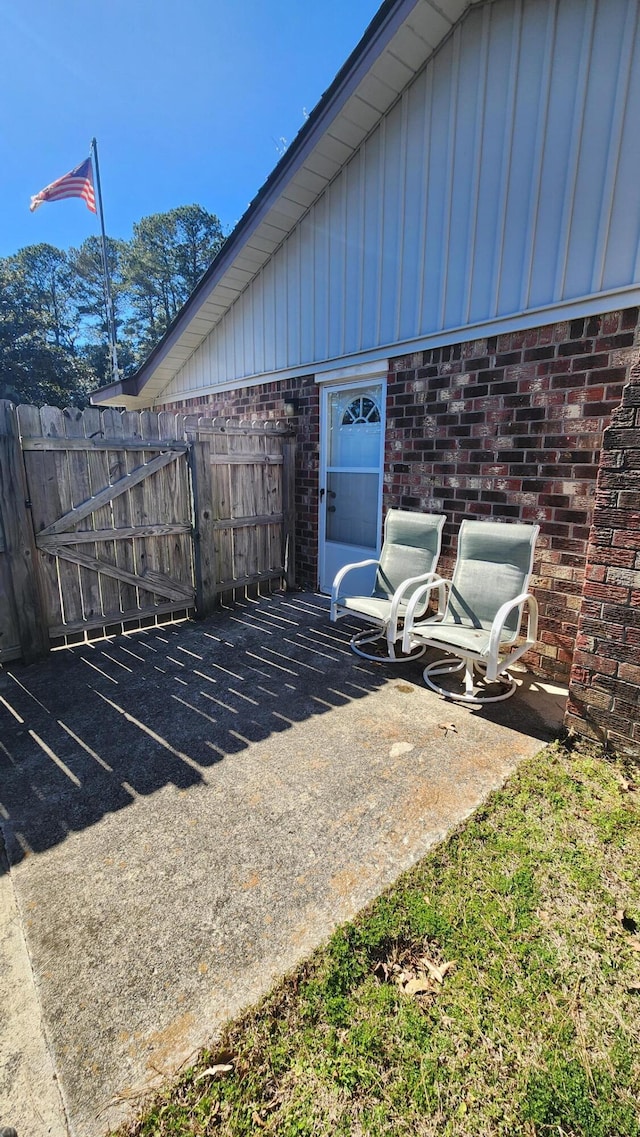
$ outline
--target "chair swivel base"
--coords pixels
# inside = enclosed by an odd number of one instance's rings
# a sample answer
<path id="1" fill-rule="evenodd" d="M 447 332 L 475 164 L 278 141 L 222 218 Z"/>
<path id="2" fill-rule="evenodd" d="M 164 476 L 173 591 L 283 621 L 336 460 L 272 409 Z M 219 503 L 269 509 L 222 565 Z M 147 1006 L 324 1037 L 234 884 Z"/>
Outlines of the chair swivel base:
<path id="1" fill-rule="evenodd" d="M 429 688 L 444 698 L 477 706 L 504 701 L 512 696 L 517 688 L 517 683 L 511 676 L 505 673 L 497 677 L 495 683 L 506 686 L 506 690 L 497 695 L 481 694 L 473 677 L 474 663 L 482 675 L 486 666 L 481 662 L 456 658 L 452 661 L 445 661 L 439 659 L 428 665 L 423 672 L 423 679 Z M 458 692 L 442 687 L 433 681 L 432 676 L 449 675 L 464 671 L 465 691 Z"/>
<path id="2" fill-rule="evenodd" d="M 387 662 L 400 663 L 409 662 L 420 658 L 426 653 L 426 648 L 423 644 L 409 654 L 390 655 L 386 639 L 383 633 L 379 630 L 374 631 L 364 630 L 355 634 L 350 641 L 350 646 L 354 652 L 363 658 L 375 662 Z M 379 643 L 384 652 L 375 653 L 364 650 L 364 645 Z"/>

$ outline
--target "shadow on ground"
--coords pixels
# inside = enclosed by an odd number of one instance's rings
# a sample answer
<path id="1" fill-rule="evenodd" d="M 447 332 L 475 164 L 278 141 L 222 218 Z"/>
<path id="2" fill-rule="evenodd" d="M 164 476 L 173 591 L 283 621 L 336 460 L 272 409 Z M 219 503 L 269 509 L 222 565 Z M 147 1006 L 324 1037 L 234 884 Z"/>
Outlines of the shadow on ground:
<path id="1" fill-rule="evenodd" d="M 296 592 L 247 601 L 204 622 L 165 626 L 53 654 L 40 665 L 8 668 L 0 692 L 0 823 L 12 866 L 0 881 L 0 915 L 11 936 L 0 939 L 0 1116 L 23 1133 L 100 1137 L 135 1109 L 142 1094 L 159 1084 L 217 1034 L 224 1022 L 258 999 L 277 979 L 445 837 L 555 731 L 562 716 L 562 694 L 539 690 L 538 680 L 526 676 L 514 698 L 481 713 L 443 701 L 423 687 L 420 662 L 396 666 L 361 660 L 347 646 L 354 626 L 329 622 L 327 598 Z M 57 1128 L 45 1127 L 43 1102 L 49 1090 L 49 1117 L 58 1110 Z M 44 1043 L 32 1056 L 27 1042 L 38 1035 Z"/>
<path id="2" fill-rule="evenodd" d="M 0 696 L 0 749 L 2 825 L 11 862 L 17 864 L 25 853 L 44 851 L 107 814 L 130 806 L 138 795 L 148 796 L 169 783 L 182 790 L 201 782 L 205 771 L 223 760 L 231 761 L 249 745 L 375 690 L 385 678 L 379 667 L 356 662 L 347 645 L 347 629 L 328 624 L 326 601 L 312 594 L 275 594 L 267 599 L 249 600 L 205 622 L 168 625 L 56 652 L 45 662 L 28 667 L 9 666 Z"/>
<path id="3" fill-rule="evenodd" d="M 328 622 L 328 600 L 313 593 L 293 593 L 246 601 L 204 622 L 168 625 L 56 652 L 40 665 L 8 667 L 0 692 L 0 821 L 10 862 L 17 865 L 25 854 L 42 852 L 75 833 L 169 784 L 184 790 L 201 782 L 206 770 L 222 761 L 231 761 L 248 746 L 316 715 L 320 719 L 329 711 L 378 690 L 392 675 L 420 683 L 420 664 L 372 664 L 353 655 L 347 641 L 359 625 Z M 534 713 L 523 714 L 522 703 L 483 710 L 485 717 L 545 739 L 550 732 Z"/>

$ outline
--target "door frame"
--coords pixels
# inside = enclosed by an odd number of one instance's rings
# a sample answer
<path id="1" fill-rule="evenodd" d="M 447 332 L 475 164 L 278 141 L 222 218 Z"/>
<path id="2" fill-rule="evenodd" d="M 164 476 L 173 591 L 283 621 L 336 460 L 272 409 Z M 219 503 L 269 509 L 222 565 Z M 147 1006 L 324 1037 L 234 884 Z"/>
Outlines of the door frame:
<path id="1" fill-rule="evenodd" d="M 320 436 L 318 482 L 318 538 L 317 561 L 317 588 L 321 592 L 321 576 L 326 535 L 326 511 L 321 491 L 326 484 L 329 434 L 328 425 L 328 411 L 329 395 L 337 392 L 364 389 L 376 384 L 381 386 L 381 424 L 377 513 L 378 523 L 376 531 L 377 537 L 375 554 L 379 555 L 382 537 L 382 515 L 386 429 L 386 414 L 388 366 L 386 361 L 381 363 L 379 372 L 349 379 L 343 377 L 339 380 L 319 382 L 320 392 Z"/>

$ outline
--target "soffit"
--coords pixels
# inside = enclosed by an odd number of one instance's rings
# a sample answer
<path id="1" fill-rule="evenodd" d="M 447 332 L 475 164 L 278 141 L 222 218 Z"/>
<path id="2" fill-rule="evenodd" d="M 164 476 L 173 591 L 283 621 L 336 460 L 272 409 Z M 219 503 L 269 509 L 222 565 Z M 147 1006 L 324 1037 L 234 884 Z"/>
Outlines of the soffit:
<path id="1" fill-rule="evenodd" d="M 139 392 L 144 388 L 146 404 L 158 396 L 179 369 L 204 340 L 351 156 L 444 39 L 473 0 L 441 0 L 440 4 L 427 0 L 401 1 L 398 7 L 407 11 L 407 15 L 392 34 L 383 27 L 377 38 L 388 38 L 361 76 L 357 76 L 358 60 L 344 80 L 354 88 L 345 96 L 344 89 L 339 89 L 331 103 L 322 113 L 322 99 L 316 111 L 321 113 L 320 130 L 291 172 L 272 193 L 254 218 L 249 219 L 245 238 L 219 273 L 213 272 L 209 288 L 198 289 L 176 320 L 174 326 L 141 368 L 136 378 Z M 364 55 L 372 52 L 372 44 L 366 43 Z"/>

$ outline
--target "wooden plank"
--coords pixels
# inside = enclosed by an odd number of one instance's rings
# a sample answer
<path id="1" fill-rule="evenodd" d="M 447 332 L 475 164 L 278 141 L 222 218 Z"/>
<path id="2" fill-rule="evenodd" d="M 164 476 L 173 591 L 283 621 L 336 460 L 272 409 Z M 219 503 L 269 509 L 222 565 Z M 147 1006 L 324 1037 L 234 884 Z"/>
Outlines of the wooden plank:
<path id="1" fill-rule="evenodd" d="M 6 663 L 17 660 L 22 659 L 22 650 L 19 646 L 13 647 L 8 646 L 4 648 L 0 646 L 0 663 Z"/>
<path id="2" fill-rule="evenodd" d="M 263 436 L 265 428 L 264 422 L 258 425 L 241 423 L 234 425 L 229 425 L 229 420 L 221 419 L 211 419 L 201 418 L 198 423 L 197 436 L 203 438 L 214 434 Z M 290 435 L 293 433 L 290 427 L 282 427 L 277 423 L 269 421 L 268 425 L 271 434 L 282 436 Z"/>
<path id="3" fill-rule="evenodd" d="M 16 411 L 10 402 L 2 400 L 0 404 L 0 497 L 5 551 L 2 558 L 8 562 L 11 593 L 11 620 L 0 613 L 0 632 L 7 633 L 13 628 L 18 636 L 20 652 L 26 663 L 46 655 L 49 649 L 45 615 L 38 583 L 37 570 L 38 555 L 35 545 L 31 519 L 27 508 L 28 492 L 19 437 L 19 430 Z M 15 650 L 15 645 L 4 639 L 9 651 Z"/>
<path id="4" fill-rule="evenodd" d="M 16 622 L 10 559 L 7 553 L 2 517 L 3 507 L 2 497 L 0 494 L 0 659 L 6 656 L 7 652 L 16 651 L 19 658 L 21 651 L 19 644 L 20 639 Z M 21 500 L 23 509 L 27 512 L 26 499 L 26 487 L 25 492 Z M 30 515 L 27 516 L 29 527 L 31 526 Z"/>
<path id="5" fill-rule="evenodd" d="M 34 532 L 37 534 L 53 521 L 59 517 L 62 511 L 60 502 L 59 483 L 61 472 L 59 457 L 50 452 L 31 452 L 24 455 Z M 47 625 L 63 622 L 64 617 L 58 572 L 58 563 L 55 557 L 39 553 L 38 569 L 44 609 Z M 17 408 L 20 435 L 29 434 L 60 436 L 64 434 L 61 412 L 57 410 L 53 417 L 43 414 L 37 407 L 24 405 Z"/>
<path id="6" fill-rule="evenodd" d="M 227 516 L 232 516 L 238 511 L 234 509 L 229 465 L 222 464 L 217 466 L 212 465 L 209 471 L 212 499 L 212 520 Z M 214 544 L 215 559 L 214 566 L 215 593 L 219 596 L 218 582 L 234 578 L 234 533 L 231 529 L 217 532 Z M 235 446 L 235 439 L 230 440 L 228 432 L 220 432 L 209 435 L 210 453 L 219 456 L 229 454 L 230 444 Z M 212 420 L 215 425 L 223 420 Z M 198 428 L 200 434 L 201 419 Z M 223 601 L 228 598 L 222 597 Z"/>
<path id="7" fill-rule="evenodd" d="M 81 621 L 75 625 L 61 625 L 50 628 L 50 635 L 52 639 L 58 639 L 103 627 L 117 626 L 119 624 L 133 624 L 149 617 L 192 611 L 192 604 L 177 604 L 173 602 L 167 602 L 162 604 L 135 609 L 129 612 L 122 612 L 106 625 L 104 619 L 98 619 L 91 621 Z"/>
<path id="8" fill-rule="evenodd" d="M 186 521 L 192 517 L 192 507 L 190 490 L 188 461 L 186 455 L 173 465 L 165 468 L 164 475 L 173 512 L 169 511 L 167 516 L 176 521 Z M 161 539 L 168 552 L 171 576 L 177 581 L 195 587 L 195 578 L 193 560 L 193 545 L 191 540 L 183 535 L 171 535 L 165 534 Z M 184 432 L 184 415 L 170 415 L 160 416 L 159 424 L 161 435 L 165 436 L 170 427 L 175 435 L 179 430 Z"/>
<path id="9" fill-rule="evenodd" d="M 276 525 L 282 523 L 283 519 L 283 513 L 273 513 L 252 517 L 226 518 L 217 520 L 211 523 L 214 530 L 233 528 L 235 529 L 250 526 L 261 526 Z"/>
<path id="10" fill-rule="evenodd" d="M 164 596 L 176 601 L 193 600 L 193 589 L 174 582 L 160 572 L 147 568 L 142 575 L 136 575 L 118 566 L 100 560 L 70 547 L 62 546 L 57 550 L 57 556 L 61 559 L 106 575 L 144 589 L 155 594 Z M 117 616 L 118 620 L 122 613 Z"/>
<path id="11" fill-rule="evenodd" d="M 155 521 L 160 513 L 167 508 L 168 503 L 166 498 L 164 480 L 157 474 L 153 480 L 143 482 L 141 490 L 144 507 L 144 516 L 146 521 Z M 144 542 L 146 567 L 145 572 L 149 571 L 168 576 L 166 559 L 158 539 L 146 539 Z M 141 411 L 140 416 L 140 429 L 142 437 L 146 440 L 156 440 L 157 449 L 161 449 L 158 415 L 150 411 Z"/>
<path id="12" fill-rule="evenodd" d="M 84 450 L 73 450 L 67 452 L 68 475 L 69 479 L 69 502 L 72 508 L 93 496 L 89 470 L 89 454 Z M 78 616 L 87 619 L 103 615 L 102 599 L 99 579 L 95 572 L 79 567 L 79 611 Z M 85 441 L 85 417 L 82 411 L 72 408 L 64 410 L 65 439 L 55 441 Z M 93 529 L 93 519 L 89 515 L 79 522 L 80 530 L 85 531 Z M 65 613 L 69 621 L 75 619 L 65 604 Z M 93 556 L 97 556 L 95 542 L 89 551 Z M 89 429 L 93 425 L 89 418 Z M 63 603 L 65 598 L 63 590 Z"/>
<path id="13" fill-rule="evenodd" d="M 256 452 L 246 453 L 233 453 L 231 452 L 227 455 L 211 455 L 211 465 L 281 465 L 283 461 L 282 456 Z M 243 437 L 241 434 L 233 435 L 234 444 Z"/>
<path id="14" fill-rule="evenodd" d="M 57 562 L 57 568 L 64 623 L 83 618 L 81 581 L 81 571 L 79 565 Z M 59 511 L 53 521 L 74 508 L 75 502 L 72 491 L 72 476 L 70 469 L 68 452 L 62 450 L 51 450 L 48 455 L 54 466 L 58 483 Z M 65 418 L 65 412 L 58 408 L 45 406 L 40 408 L 41 425 L 45 433 L 50 433 L 53 438 L 65 437 L 67 424 Z"/>
<path id="15" fill-rule="evenodd" d="M 124 476 L 80 506 L 69 511 L 52 524 L 43 529 L 42 533 L 50 534 L 64 532 L 88 515 L 127 491 L 169 463 L 174 462 L 180 453 L 169 451 L 158 455 L 150 461 Z"/>
<path id="16" fill-rule="evenodd" d="M 115 449 L 134 452 L 141 451 L 151 451 L 159 449 L 156 444 L 142 440 L 126 439 L 118 440 L 117 445 L 113 439 L 73 438 L 62 439 L 41 437 L 39 438 L 26 438 L 22 440 L 22 449 L 26 451 L 37 450 L 52 450 L 57 449 L 70 450 L 98 451 Z M 184 442 L 163 442 L 162 449 L 185 453 L 188 449 L 188 445 Z M 99 408 L 87 408 L 95 411 L 100 414 Z"/>
<path id="17" fill-rule="evenodd" d="M 86 497 L 92 497 L 110 484 L 112 478 L 110 453 L 100 450 L 93 450 L 85 454 L 89 479 L 89 491 Z M 101 602 L 100 611 L 104 620 L 108 620 L 112 613 L 120 611 L 121 604 L 119 583 L 106 576 L 93 573 L 93 577 L 99 591 Z M 80 523 L 80 531 L 65 535 L 74 543 L 83 536 L 81 530 L 100 530 L 111 526 L 113 519 L 111 503 L 107 503 L 101 509 L 93 511 L 84 523 Z M 87 408 L 83 414 L 85 437 L 102 437 L 104 432 L 104 421 L 102 412 L 97 408 Z M 97 543 L 91 553 L 101 560 L 116 563 L 116 551 L 114 543 L 109 540 L 101 540 L 96 539 Z M 85 609 L 85 620 L 90 616 Z"/>
<path id="18" fill-rule="evenodd" d="M 118 528 L 98 529 L 86 532 L 80 531 L 51 536 L 39 535 L 36 539 L 36 546 L 50 553 L 55 553 L 56 549 L 61 545 L 84 543 L 94 541 L 106 541 L 130 539 L 139 537 L 186 534 L 191 533 L 192 527 L 189 523 L 173 523 L 169 524 L 161 524 L 134 526 L 129 526 Z M 252 523 L 254 519 L 246 519 Z"/>
<path id="19" fill-rule="evenodd" d="M 190 458 L 194 512 L 194 546 L 196 589 L 196 610 L 198 618 L 204 618 L 211 614 L 216 604 L 216 553 L 213 524 L 214 507 L 212 489 L 212 473 L 209 460 L 211 440 L 198 440 L 193 442 Z M 191 415 L 186 421 L 187 434 L 191 433 Z"/>
<path id="20" fill-rule="evenodd" d="M 149 519 L 144 511 L 144 491 L 141 483 L 111 502 L 116 530 L 121 525 L 131 525 L 147 524 Z M 135 538 L 130 541 L 119 541 L 115 547 L 117 566 L 140 577 L 147 566 L 147 541 L 142 538 Z M 133 438 L 143 442 L 140 422 L 140 414 L 134 410 L 127 410 L 110 419 L 108 427 L 112 438 Z M 131 612 L 133 608 L 147 607 L 149 602 L 147 596 L 141 593 L 139 589 L 120 581 L 120 606 L 123 612 Z M 135 469 L 135 456 L 124 450 L 118 450 L 118 459 L 123 472 L 130 473 Z"/>
<path id="21" fill-rule="evenodd" d="M 263 495 L 263 466 L 250 460 L 255 457 L 259 459 L 266 456 L 263 435 L 251 437 L 246 433 L 239 433 L 228 438 L 229 454 L 229 477 L 231 489 L 230 516 L 248 516 L 265 511 L 257 504 Z M 258 545 L 254 529 L 242 528 L 231 532 L 233 543 L 233 560 L 232 569 L 226 578 L 241 579 L 249 578 L 259 570 L 258 553 Z M 257 441 L 259 449 L 256 456 L 252 451 Z M 244 461 L 245 457 L 250 461 L 249 465 Z"/>
<path id="22" fill-rule="evenodd" d="M 283 456 L 284 460 L 282 490 L 282 505 L 284 516 L 282 531 L 282 560 L 285 570 L 285 577 L 287 588 L 295 587 L 296 572 L 295 525 L 295 476 L 296 442 L 294 436 L 283 441 Z"/>
<path id="23" fill-rule="evenodd" d="M 284 573 L 283 566 L 279 566 L 268 572 L 262 573 L 256 573 L 242 577 L 235 577 L 231 579 L 218 582 L 217 589 L 220 593 L 240 588 L 244 588 L 248 586 L 282 578 Z"/>
<path id="24" fill-rule="evenodd" d="M 6 652 L 15 652 L 17 657 L 21 655 L 20 639 L 16 617 L 10 559 L 4 552 L 0 552 L 0 659 L 7 657 Z M 0 499 L 0 530 L 2 525 L 2 503 Z"/>
<path id="25" fill-rule="evenodd" d="M 266 497 L 266 501 L 263 507 L 265 511 L 278 511 L 279 519 L 262 533 L 261 569 L 271 569 L 282 564 L 281 532 L 284 521 L 282 500 L 283 466 L 269 466 L 264 471 L 264 485 Z M 271 431 L 266 431 L 265 438 L 267 452 L 282 455 L 284 436 L 275 434 Z"/>

